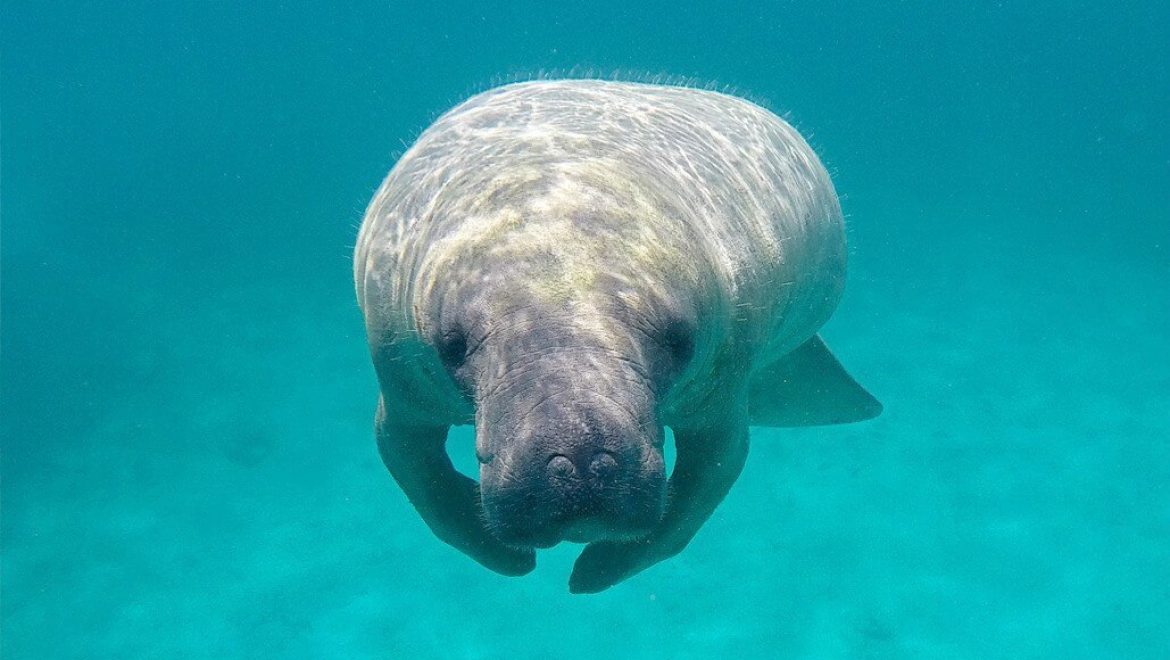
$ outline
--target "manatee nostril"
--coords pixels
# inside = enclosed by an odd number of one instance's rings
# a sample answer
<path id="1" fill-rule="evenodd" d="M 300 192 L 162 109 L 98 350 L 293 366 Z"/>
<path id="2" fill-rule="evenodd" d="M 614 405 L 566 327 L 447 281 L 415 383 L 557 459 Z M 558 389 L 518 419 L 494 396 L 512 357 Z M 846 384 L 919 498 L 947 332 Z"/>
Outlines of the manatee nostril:
<path id="1" fill-rule="evenodd" d="M 618 467 L 616 459 L 610 452 L 604 451 L 600 451 L 593 455 L 590 463 L 589 470 L 593 477 L 601 481 L 607 481 L 613 477 L 618 471 Z"/>
<path id="2" fill-rule="evenodd" d="M 571 461 L 566 457 L 562 455 L 554 455 L 549 460 L 547 466 L 550 475 L 556 478 L 563 479 L 570 479 L 574 474 L 575 470 Z"/>

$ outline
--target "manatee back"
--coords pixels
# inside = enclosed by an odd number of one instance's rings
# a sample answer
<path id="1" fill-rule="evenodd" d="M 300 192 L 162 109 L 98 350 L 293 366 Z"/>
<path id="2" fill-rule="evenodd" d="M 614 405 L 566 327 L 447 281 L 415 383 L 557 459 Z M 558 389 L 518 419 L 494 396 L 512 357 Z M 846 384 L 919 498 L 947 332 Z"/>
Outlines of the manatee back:
<path id="1" fill-rule="evenodd" d="M 592 80 L 564 80 L 521 83 L 490 90 L 455 107 L 427 129 L 386 178 L 365 215 L 355 254 L 355 284 L 368 320 L 413 327 L 412 308 L 419 304 L 415 288 L 429 248 L 456 231 L 469 214 L 491 213 L 502 201 L 494 191 L 507 191 L 555 171 L 589 185 L 626 185 L 631 178 L 663 213 L 654 219 L 660 231 L 696 237 L 695 253 L 714 264 L 730 309 L 757 350 L 756 362 L 765 362 L 792 349 L 811 337 L 833 312 L 843 289 L 846 256 L 841 210 L 827 172 L 805 140 L 791 126 L 772 113 L 745 100 L 717 92 L 679 87 Z M 597 177 L 602 168 L 619 175 Z M 538 183 L 531 183 L 533 194 L 542 194 Z"/>

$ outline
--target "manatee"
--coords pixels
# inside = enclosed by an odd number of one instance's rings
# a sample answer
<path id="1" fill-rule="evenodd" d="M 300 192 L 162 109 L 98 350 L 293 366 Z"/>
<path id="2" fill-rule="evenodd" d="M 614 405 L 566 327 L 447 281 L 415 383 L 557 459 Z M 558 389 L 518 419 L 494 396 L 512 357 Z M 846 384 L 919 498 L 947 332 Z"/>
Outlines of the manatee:
<path id="1" fill-rule="evenodd" d="M 749 426 L 789 427 L 853 422 L 875 417 L 882 406 L 847 374 L 816 333 L 838 305 L 845 279 L 846 251 L 843 217 L 830 177 L 806 141 L 785 121 L 756 104 L 728 94 L 685 87 L 599 80 L 543 80 L 506 85 L 479 94 L 451 109 L 423 132 L 389 172 L 364 215 L 355 251 L 354 278 L 380 392 L 375 424 L 379 452 L 390 473 L 435 536 L 492 570 L 507 575 L 523 575 L 535 567 L 535 550 L 566 541 L 588 544 L 576 562 L 568 586 L 575 593 L 599 592 L 683 550 L 736 481 L 749 451 Z M 458 473 L 445 450 L 448 428 L 469 423 L 475 427 L 479 482 Z M 674 432 L 677 458 L 668 479 L 663 453 L 665 427 Z"/>

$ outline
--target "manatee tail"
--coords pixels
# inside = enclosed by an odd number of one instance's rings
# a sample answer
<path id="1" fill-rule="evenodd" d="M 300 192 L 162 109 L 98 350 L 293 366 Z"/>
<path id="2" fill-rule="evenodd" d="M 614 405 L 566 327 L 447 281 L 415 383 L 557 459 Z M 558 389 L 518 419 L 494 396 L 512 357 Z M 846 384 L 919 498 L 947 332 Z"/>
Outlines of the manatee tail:
<path id="1" fill-rule="evenodd" d="M 750 386 L 749 411 L 751 426 L 796 427 L 848 423 L 866 420 L 877 416 L 882 410 L 882 405 L 849 375 L 818 336 L 814 336 L 787 355 L 754 374 Z"/>

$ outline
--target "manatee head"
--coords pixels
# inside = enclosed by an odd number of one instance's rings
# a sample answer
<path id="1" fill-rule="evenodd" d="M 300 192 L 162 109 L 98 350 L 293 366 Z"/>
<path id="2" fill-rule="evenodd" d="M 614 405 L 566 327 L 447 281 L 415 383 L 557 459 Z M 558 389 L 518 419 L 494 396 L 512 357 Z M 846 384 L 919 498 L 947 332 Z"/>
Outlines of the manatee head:
<path id="1" fill-rule="evenodd" d="M 672 277 L 660 268 L 645 268 L 645 253 L 630 242 L 590 241 L 579 220 L 564 226 L 573 235 L 560 237 L 546 225 L 539 241 L 516 236 L 494 243 L 491 250 L 467 250 L 448 263 L 431 298 L 429 326 L 424 332 L 449 376 L 474 404 L 482 512 L 489 530 L 502 542 L 517 547 L 549 547 L 563 541 L 629 540 L 647 535 L 663 515 L 667 496 L 660 406 L 696 361 L 708 339 L 699 325 L 703 295 L 686 277 Z"/>

